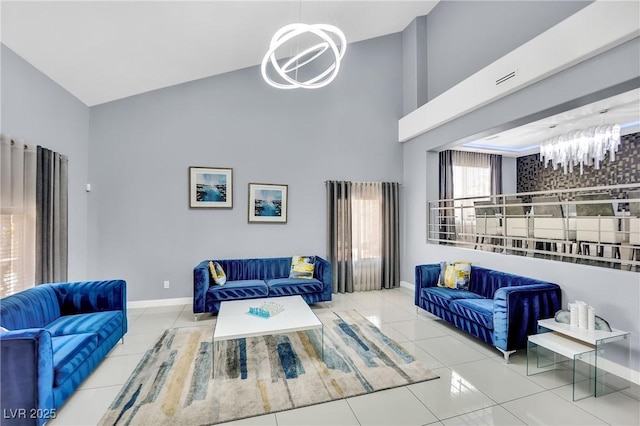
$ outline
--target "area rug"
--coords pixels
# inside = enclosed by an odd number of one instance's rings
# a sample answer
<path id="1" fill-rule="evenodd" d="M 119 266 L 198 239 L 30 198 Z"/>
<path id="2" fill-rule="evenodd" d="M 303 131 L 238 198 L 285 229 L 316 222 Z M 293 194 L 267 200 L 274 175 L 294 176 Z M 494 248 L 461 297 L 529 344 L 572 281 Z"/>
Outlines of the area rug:
<path id="1" fill-rule="evenodd" d="M 318 316 L 323 324 L 323 329 L 271 336 L 257 337 L 220 342 L 215 345 L 215 379 L 212 379 L 212 340 L 213 326 L 179 328 L 166 330 L 153 347 L 148 350 L 125 385 L 100 421 L 99 425 L 208 425 L 326 402 L 433 379 L 438 377 L 396 342 L 385 335 L 369 321 L 355 311 L 322 313 Z"/>

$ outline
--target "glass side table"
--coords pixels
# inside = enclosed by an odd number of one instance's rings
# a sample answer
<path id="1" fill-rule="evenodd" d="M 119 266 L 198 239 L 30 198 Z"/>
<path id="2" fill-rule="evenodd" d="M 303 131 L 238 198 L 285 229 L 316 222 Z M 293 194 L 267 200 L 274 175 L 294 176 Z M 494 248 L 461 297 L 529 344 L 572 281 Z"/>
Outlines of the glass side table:
<path id="1" fill-rule="evenodd" d="M 628 388 L 632 372 L 630 368 L 630 345 L 629 332 L 614 330 L 610 332 L 584 329 L 557 322 L 553 318 L 538 321 L 538 334 L 528 337 L 527 352 L 527 376 L 553 370 L 560 370 L 565 369 L 571 375 L 573 386 L 573 401 L 592 396 L 598 397 L 613 392 Z"/>

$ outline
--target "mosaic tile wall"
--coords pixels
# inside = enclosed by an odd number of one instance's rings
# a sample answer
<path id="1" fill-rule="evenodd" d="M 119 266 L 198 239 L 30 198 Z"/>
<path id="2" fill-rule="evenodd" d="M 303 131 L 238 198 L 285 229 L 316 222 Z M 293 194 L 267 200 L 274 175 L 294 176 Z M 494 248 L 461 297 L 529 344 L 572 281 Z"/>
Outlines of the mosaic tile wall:
<path id="1" fill-rule="evenodd" d="M 562 169 L 555 170 L 549 165 L 545 169 L 539 158 L 539 154 L 535 154 L 517 158 L 517 192 L 524 192 L 587 187 L 635 183 L 640 182 L 640 133 L 622 136 L 618 153 L 616 155 L 616 161 L 611 163 L 607 157 L 598 171 L 591 167 L 585 166 L 583 175 L 580 175 L 579 169 L 565 175 Z"/>

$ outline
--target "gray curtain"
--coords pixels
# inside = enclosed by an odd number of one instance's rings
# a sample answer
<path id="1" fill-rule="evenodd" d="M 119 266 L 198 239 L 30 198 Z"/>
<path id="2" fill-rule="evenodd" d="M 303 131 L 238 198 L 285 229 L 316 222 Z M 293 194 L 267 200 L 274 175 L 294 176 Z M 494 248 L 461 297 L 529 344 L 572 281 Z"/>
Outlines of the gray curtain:
<path id="1" fill-rule="evenodd" d="M 388 183 L 386 182 L 382 184 L 382 229 L 382 288 L 389 288 L 398 287 L 400 284 L 400 259 L 399 236 L 399 187 L 398 183 Z"/>
<path id="2" fill-rule="evenodd" d="M 59 154 L 42 147 L 37 146 L 36 194 L 36 273 L 35 280 L 36 284 L 66 281 L 68 268 L 68 160 L 66 156 Z"/>
<path id="3" fill-rule="evenodd" d="M 453 168 L 452 150 L 439 152 L 439 200 L 454 198 Z M 455 240 L 455 217 L 453 201 L 441 201 L 439 204 L 439 224 L 440 240 Z M 429 220 L 428 223 L 435 223 L 435 220 Z M 441 241 L 440 244 L 447 244 Z M 434 231 L 429 229 L 429 232 Z"/>
<path id="4" fill-rule="evenodd" d="M 351 242 L 351 201 L 350 197 L 351 187 L 351 182 L 339 181 L 326 181 L 327 209 L 327 256 L 332 268 L 333 293 L 354 292 L 353 279 L 353 272 Z"/>
<path id="5" fill-rule="evenodd" d="M 491 195 L 495 195 L 502 194 L 502 156 L 494 154 L 486 154 L 489 156 L 489 160 L 491 169 Z"/>

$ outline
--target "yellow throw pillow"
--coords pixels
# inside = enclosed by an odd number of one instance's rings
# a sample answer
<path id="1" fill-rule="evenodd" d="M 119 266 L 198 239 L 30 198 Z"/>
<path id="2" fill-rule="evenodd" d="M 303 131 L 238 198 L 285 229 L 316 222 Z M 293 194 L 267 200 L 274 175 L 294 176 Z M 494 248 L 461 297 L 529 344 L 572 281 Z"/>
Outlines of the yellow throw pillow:
<path id="1" fill-rule="evenodd" d="M 291 266 L 289 278 L 293 278 L 312 279 L 314 274 L 314 270 L 315 258 L 314 256 L 305 257 L 301 256 L 293 256 Z"/>
<path id="2" fill-rule="evenodd" d="M 455 289 L 469 290 L 471 273 L 471 262 L 447 262 L 444 268 L 444 274 L 442 271 L 437 284 L 439 287 L 443 287 Z M 441 270 L 442 268 L 442 263 L 445 263 L 445 262 L 441 262 Z"/>
<path id="3" fill-rule="evenodd" d="M 454 266 L 456 264 L 452 262 L 447 262 L 444 278 L 444 287 L 451 288 L 455 288 L 456 286 L 456 278 Z"/>
<path id="4" fill-rule="evenodd" d="M 461 290 L 470 290 L 471 266 L 471 262 L 454 262 L 455 288 Z"/>
<path id="5" fill-rule="evenodd" d="M 217 262 L 210 261 L 208 265 L 212 278 L 217 285 L 223 286 L 226 282 L 226 275 L 221 265 Z"/>

